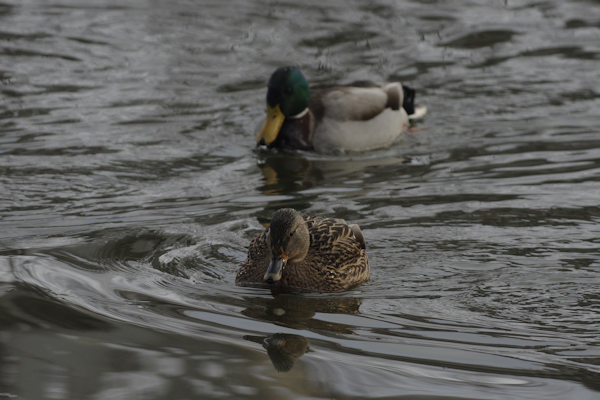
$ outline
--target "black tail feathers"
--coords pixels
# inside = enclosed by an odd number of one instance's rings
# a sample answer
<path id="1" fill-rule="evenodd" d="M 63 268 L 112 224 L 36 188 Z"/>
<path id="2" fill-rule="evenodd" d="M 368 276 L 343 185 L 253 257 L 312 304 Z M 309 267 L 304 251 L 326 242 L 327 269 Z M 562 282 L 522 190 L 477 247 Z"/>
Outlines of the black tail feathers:
<path id="1" fill-rule="evenodd" d="M 414 103 L 416 91 L 408 86 L 402 85 L 403 91 L 403 102 L 402 107 L 404 108 L 408 115 L 411 115 L 415 113 Z"/>

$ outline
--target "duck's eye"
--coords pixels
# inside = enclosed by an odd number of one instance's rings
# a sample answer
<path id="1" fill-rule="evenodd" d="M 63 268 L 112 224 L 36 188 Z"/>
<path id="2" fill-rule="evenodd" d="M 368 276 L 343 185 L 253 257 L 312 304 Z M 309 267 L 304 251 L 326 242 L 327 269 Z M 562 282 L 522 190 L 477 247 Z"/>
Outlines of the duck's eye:
<path id="1" fill-rule="evenodd" d="M 294 234 L 294 232 L 291 232 L 289 235 L 291 238 Z"/>
<path id="2" fill-rule="evenodd" d="M 284 92 L 286 93 L 284 94 L 291 94 L 293 90 L 291 87 L 287 87 Z"/>

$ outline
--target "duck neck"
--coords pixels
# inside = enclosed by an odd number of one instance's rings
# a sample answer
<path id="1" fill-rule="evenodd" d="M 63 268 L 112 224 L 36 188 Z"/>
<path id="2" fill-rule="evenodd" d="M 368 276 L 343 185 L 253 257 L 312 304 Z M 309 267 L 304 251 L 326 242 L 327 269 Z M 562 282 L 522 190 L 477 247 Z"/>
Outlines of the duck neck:
<path id="1" fill-rule="evenodd" d="M 290 116 L 287 118 L 294 119 L 299 119 L 303 117 L 308 113 L 309 109 L 308 107 L 301 112 L 295 115 L 291 116 Z"/>
<path id="2" fill-rule="evenodd" d="M 312 132 L 314 129 L 314 118 L 312 112 L 306 108 L 306 112 L 302 111 L 303 117 L 297 118 L 287 117 L 284 121 L 279 133 L 275 141 L 271 143 L 270 147 L 285 149 L 310 151 L 314 150 L 312 143 Z"/>

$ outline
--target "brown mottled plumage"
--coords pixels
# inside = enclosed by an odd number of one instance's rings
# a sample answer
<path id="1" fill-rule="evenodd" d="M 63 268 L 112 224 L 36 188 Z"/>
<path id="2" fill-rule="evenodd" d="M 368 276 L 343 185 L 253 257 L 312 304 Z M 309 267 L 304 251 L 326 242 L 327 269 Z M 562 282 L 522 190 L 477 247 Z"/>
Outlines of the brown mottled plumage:
<path id="1" fill-rule="evenodd" d="M 370 270 L 365 248 L 365 241 L 358 225 L 348 225 L 341 219 L 318 217 L 303 217 L 293 209 L 280 209 L 274 215 L 269 229 L 257 236 L 250 244 L 247 258 L 237 274 L 236 283 L 242 285 L 258 285 L 280 290 L 291 289 L 306 289 L 326 292 L 343 291 L 363 283 L 369 280 Z"/>

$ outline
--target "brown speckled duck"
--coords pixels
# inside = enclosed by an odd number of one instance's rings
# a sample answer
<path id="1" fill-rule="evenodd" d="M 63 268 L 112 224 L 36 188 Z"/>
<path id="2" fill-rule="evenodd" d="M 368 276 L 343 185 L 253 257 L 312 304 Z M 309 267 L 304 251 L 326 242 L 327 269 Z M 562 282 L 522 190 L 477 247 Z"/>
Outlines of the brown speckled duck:
<path id="1" fill-rule="evenodd" d="M 342 219 L 319 217 L 303 217 L 295 210 L 287 208 L 279 210 L 274 214 L 269 228 L 254 239 L 250 245 L 247 258 L 237 274 L 236 283 L 240 285 L 269 287 L 277 290 L 304 289 L 325 292 L 333 292 L 346 290 L 368 281 L 370 276 L 370 271 L 364 237 L 358 225 L 349 225 Z"/>
<path id="2" fill-rule="evenodd" d="M 369 81 L 360 81 L 347 85 L 309 85 L 305 77 L 297 68 L 288 66 L 277 69 L 272 75 L 268 83 L 267 102 L 267 116 L 256 137 L 257 145 L 275 149 L 314 151 L 322 153 L 342 153 L 346 151 L 362 151 L 387 146 L 397 138 L 409 124 L 409 120 L 423 117 L 427 110 L 425 106 L 414 106 L 415 90 L 396 82 L 382 84 Z"/>

